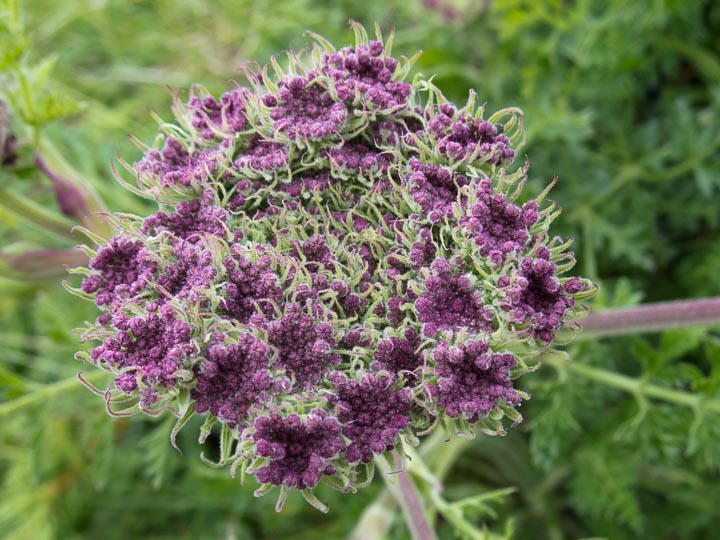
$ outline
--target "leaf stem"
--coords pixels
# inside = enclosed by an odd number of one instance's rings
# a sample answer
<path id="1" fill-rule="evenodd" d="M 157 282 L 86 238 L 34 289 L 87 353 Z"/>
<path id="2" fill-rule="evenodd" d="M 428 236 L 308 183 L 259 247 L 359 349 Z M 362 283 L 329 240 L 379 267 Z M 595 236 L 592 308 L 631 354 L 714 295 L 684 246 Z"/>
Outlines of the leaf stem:
<path id="1" fill-rule="evenodd" d="M 0 188 L 0 205 L 12 212 L 43 228 L 48 232 L 67 240 L 75 240 L 71 231 L 76 223 L 49 211 L 40 205 L 13 191 L 5 188 Z"/>
<path id="2" fill-rule="evenodd" d="M 548 356 L 545 361 L 557 369 L 564 370 L 600 383 L 635 394 L 662 400 L 671 403 L 696 409 L 701 406 L 706 410 L 720 413 L 720 400 L 714 399 L 708 399 L 703 394 L 686 392 L 647 383 L 641 379 L 635 378 L 576 362 L 568 362 L 561 356 Z"/>
<path id="3" fill-rule="evenodd" d="M 45 385 L 27 394 L 6 403 L 0 404 L 0 417 L 7 415 L 45 400 L 57 394 L 70 390 L 82 388 L 82 385 L 76 376 L 74 376 L 51 384 Z M 100 381 L 106 373 L 98 370 L 85 376 L 85 380 L 92 383 Z"/>

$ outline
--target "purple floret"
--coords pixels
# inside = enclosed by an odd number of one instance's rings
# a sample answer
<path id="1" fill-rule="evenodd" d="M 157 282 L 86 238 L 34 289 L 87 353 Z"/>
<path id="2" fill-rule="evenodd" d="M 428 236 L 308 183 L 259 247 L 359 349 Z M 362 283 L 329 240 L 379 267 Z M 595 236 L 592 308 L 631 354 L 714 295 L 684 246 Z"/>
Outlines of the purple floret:
<path id="1" fill-rule="evenodd" d="M 383 57 L 383 44 L 378 41 L 372 41 L 366 45 L 361 45 L 356 48 L 346 47 L 338 51 L 324 54 L 321 61 L 321 72 L 333 80 L 338 98 L 347 104 L 360 102 L 370 110 L 381 109 L 394 111 L 405 107 L 412 92 L 412 86 L 405 82 L 391 80 L 398 66 L 398 61 L 390 57 Z"/>
<path id="2" fill-rule="evenodd" d="M 173 247 L 174 261 L 168 264 L 158 278 L 157 283 L 163 292 L 179 298 L 184 298 L 191 302 L 198 302 L 204 307 L 208 306 L 207 291 L 217 274 L 213 257 L 210 251 L 200 249 L 197 245 L 184 241 L 179 241 Z"/>
<path id="3" fill-rule="evenodd" d="M 160 211 L 144 220 L 142 227 L 145 234 L 156 235 L 163 231 L 168 231 L 178 238 L 192 242 L 197 242 L 205 233 L 221 237 L 226 236 L 227 231 L 224 225 L 227 220 L 227 212 L 222 208 L 215 205 L 213 192 L 207 191 L 200 198 L 178 203 L 175 212 L 171 213 Z"/>
<path id="4" fill-rule="evenodd" d="M 259 312 L 267 318 L 274 312 L 274 305 L 279 305 L 283 297 L 283 292 L 279 276 L 271 267 L 271 259 L 267 257 L 260 257 L 257 261 L 253 261 L 243 255 L 241 247 L 236 244 L 231 247 L 232 257 L 227 257 L 224 262 L 228 283 L 225 293 L 220 305 L 223 312 L 241 323 L 247 323 L 251 317 Z"/>
<path id="5" fill-rule="evenodd" d="M 279 89 L 277 94 L 266 94 L 262 100 L 264 105 L 270 108 L 269 116 L 273 121 L 273 128 L 279 132 L 287 134 L 292 140 L 304 139 L 311 140 L 320 140 L 332 135 L 338 134 L 346 124 L 348 112 L 344 104 L 334 101 L 330 93 L 320 85 L 311 72 L 307 77 L 295 76 L 278 83 Z"/>
<path id="6" fill-rule="evenodd" d="M 331 403 L 336 404 L 338 419 L 342 425 L 342 434 L 350 440 L 345 452 L 348 462 L 353 463 L 361 462 L 368 463 L 373 459 L 374 454 L 380 454 L 394 449 L 399 434 L 410 422 L 410 410 L 412 402 L 412 391 L 408 389 L 394 390 L 395 376 L 386 372 L 364 375 L 360 380 L 348 379 L 341 373 L 337 372 L 329 376 L 335 388 Z"/>
<path id="7" fill-rule="evenodd" d="M 403 375 L 409 382 L 414 383 L 417 379 L 417 370 L 423 365 L 424 361 L 423 355 L 417 351 L 422 341 L 415 328 L 409 327 L 404 330 L 404 337 L 390 337 L 379 342 L 374 356 L 375 360 L 379 363 L 380 367 L 390 372 Z"/>
<path id="8" fill-rule="evenodd" d="M 350 318 L 358 315 L 360 311 L 367 303 L 367 299 L 359 296 L 353 292 L 350 286 L 344 282 L 336 279 L 329 284 L 328 289 L 335 293 L 335 299 L 337 303 L 342 310 L 342 314 L 346 318 Z M 329 307 L 332 309 L 336 306 L 332 303 Z"/>
<path id="9" fill-rule="evenodd" d="M 472 340 L 455 347 L 449 347 L 446 342 L 440 342 L 432 354 L 436 364 L 435 372 L 438 377 L 437 384 L 430 385 L 429 390 L 432 396 L 437 399 L 437 404 L 451 418 L 463 417 L 471 423 L 478 421 L 479 417 L 488 415 L 500 401 L 510 405 L 518 405 L 521 401 L 521 396 L 513 389 L 508 370 L 517 363 L 512 354 L 502 354 L 492 353 L 484 341 Z"/>
<path id="10" fill-rule="evenodd" d="M 198 150 L 191 153 L 176 139 L 168 137 L 162 151 L 152 149 L 148 151 L 143 159 L 135 164 L 139 174 L 148 175 L 158 178 L 162 187 L 174 187 L 179 186 L 188 187 L 207 179 L 218 167 L 218 153 L 210 150 Z"/>
<path id="11" fill-rule="evenodd" d="M 418 231 L 415 242 L 411 246 L 408 256 L 413 268 L 416 269 L 429 266 L 436 257 L 437 249 L 433 240 L 431 228 L 423 228 Z"/>
<path id="12" fill-rule="evenodd" d="M 245 104 L 243 99 L 246 89 L 234 89 L 223 94 L 219 102 L 211 96 L 200 97 L 194 96 L 189 100 L 187 106 L 192 115 L 191 120 L 192 125 L 196 128 L 203 139 L 210 140 L 214 139 L 219 132 L 224 132 L 229 136 L 243 130 L 247 127 L 247 117 L 245 113 Z"/>
<path id="13" fill-rule="evenodd" d="M 280 319 L 270 322 L 266 326 L 268 341 L 277 351 L 276 364 L 284 368 L 293 375 L 296 383 L 301 388 L 308 388 L 323 377 L 328 368 L 340 362 L 340 355 L 332 350 L 337 347 L 332 324 L 318 319 L 315 315 L 308 314 L 307 309 L 297 302 L 286 305 L 285 313 Z"/>
<path id="14" fill-rule="evenodd" d="M 450 104 L 443 104 L 437 109 L 430 109 L 426 111 L 427 124 L 430 132 L 436 139 L 436 150 L 451 162 L 456 162 L 468 159 L 475 161 L 486 161 L 494 165 L 511 162 L 515 155 L 506 136 L 498 132 L 498 128 L 493 124 L 485 120 L 474 118 L 466 114 L 459 114 L 456 108 Z"/>
<path id="15" fill-rule="evenodd" d="M 403 143 L 414 146 L 416 136 L 423 140 L 426 139 L 425 130 L 425 126 L 417 116 L 413 115 L 404 117 L 389 117 L 386 119 L 374 120 L 369 123 L 368 130 L 375 144 L 386 146 L 402 147 Z"/>
<path id="16" fill-rule="evenodd" d="M 95 257 L 90 261 L 89 266 L 95 272 L 84 280 L 81 287 L 84 292 L 91 294 L 96 293 L 95 302 L 98 306 L 105 306 L 121 300 L 134 297 L 147 289 L 157 273 L 158 267 L 152 253 L 147 250 L 140 241 L 136 241 L 125 237 L 114 237 L 109 244 L 100 247 Z"/>
<path id="17" fill-rule="evenodd" d="M 185 358 L 195 350 L 191 340 L 191 327 L 186 322 L 176 319 L 170 306 L 161 306 L 156 310 L 151 310 L 152 305 L 147 307 L 149 312 L 146 316 L 132 317 L 122 314 L 115 315 L 114 325 L 118 332 L 116 336 L 107 339 L 99 346 L 92 350 L 91 357 L 96 364 L 102 364 L 114 370 L 125 370 L 129 368 L 128 372 L 115 377 L 116 386 L 128 394 L 137 388 L 137 374 L 145 384 L 172 387 L 176 382 L 176 372 L 182 368 Z"/>
<path id="18" fill-rule="evenodd" d="M 530 238 L 529 230 L 536 222 L 539 216 L 537 204 L 533 201 L 526 202 L 522 207 L 508 202 L 502 194 L 494 194 L 491 179 L 482 179 L 476 192 L 477 200 L 468 210 L 468 215 L 460 219 L 460 224 L 469 231 L 469 235 L 480 248 L 480 254 L 491 259 L 494 264 L 501 264 L 505 255 L 512 252 L 521 252 Z"/>
<path id="19" fill-rule="evenodd" d="M 385 172 L 392 163 L 392 159 L 390 155 L 371 149 L 366 145 L 362 143 L 354 141 L 349 141 L 344 143 L 342 147 L 328 149 L 322 153 L 329 158 L 334 168 L 343 172 L 347 172 L 357 174 L 369 174 L 376 171 Z"/>
<path id="20" fill-rule="evenodd" d="M 459 188 L 465 185 L 468 181 L 463 177 L 455 174 L 446 168 L 441 166 L 423 163 L 416 158 L 412 158 L 409 163 L 411 171 L 404 180 L 410 187 L 410 191 L 413 198 L 420 206 L 423 212 L 427 214 L 432 224 L 452 215 L 452 205 L 457 201 Z"/>
<path id="21" fill-rule="evenodd" d="M 241 334 L 237 343 L 228 346 L 218 345 L 211 346 L 205 353 L 205 360 L 195 368 L 197 383 L 191 391 L 191 397 L 196 400 L 195 411 L 199 413 L 209 412 L 232 428 L 246 424 L 248 409 L 261 401 L 273 384 L 273 379 L 268 369 L 270 350 L 264 342 L 250 334 Z"/>
<path id="22" fill-rule="evenodd" d="M 520 271 L 514 279 L 508 280 L 509 284 L 506 289 L 506 303 L 503 307 L 510 315 L 510 321 L 520 324 L 529 323 L 529 331 L 531 335 L 545 342 L 551 342 L 555 336 L 555 332 L 563 326 L 563 318 L 574 305 L 574 300 L 571 295 L 578 290 L 579 279 L 571 279 L 563 286 L 556 277 L 557 267 L 548 260 L 547 249 L 544 249 L 536 259 L 526 258 L 521 261 Z"/>
<path id="23" fill-rule="evenodd" d="M 271 171 L 286 168 L 289 162 L 289 158 L 287 146 L 281 143 L 270 141 L 263 139 L 258 136 L 250 142 L 249 146 L 245 149 L 241 153 L 234 162 L 234 167 L 239 171 L 245 171 L 254 173 Z"/>
<path id="24" fill-rule="evenodd" d="M 289 210 L 297 210 L 304 206 L 309 209 L 309 213 L 316 213 L 317 209 L 313 205 L 315 202 L 313 198 L 316 193 L 321 194 L 326 193 L 334 180 L 327 171 L 315 171 L 313 172 L 306 172 L 298 176 L 293 178 L 291 182 L 286 183 L 282 183 L 277 186 L 277 192 L 285 194 L 284 207 Z M 278 203 L 278 196 L 274 194 L 270 194 L 267 199 L 272 203 Z"/>
<path id="25" fill-rule="evenodd" d="M 329 463 L 345 446 L 341 438 L 341 427 L 337 419 L 325 416 L 325 411 L 315 410 L 307 416 L 305 422 L 295 413 L 284 418 L 277 414 L 257 418 L 254 423 L 255 431 L 252 437 L 256 445 L 256 453 L 260 457 L 269 459 L 270 463 L 255 471 L 255 476 L 258 482 L 301 489 L 313 488 L 317 485 L 323 475 L 333 475 L 336 469 Z"/>
<path id="26" fill-rule="evenodd" d="M 451 263 L 445 259 L 439 258 L 432 263 L 430 275 L 424 281 L 426 292 L 422 293 L 415 303 L 418 320 L 425 324 L 423 331 L 429 338 L 438 330 L 458 330 L 462 328 L 466 328 L 476 332 L 490 329 L 493 316 L 492 310 L 483 304 L 480 294 L 467 276 L 458 273 Z"/>
<path id="27" fill-rule="evenodd" d="M 317 272 L 322 268 L 332 270 L 336 259 L 332 253 L 323 236 L 319 235 L 313 235 L 310 239 L 303 241 L 298 240 L 291 242 L 291 256 L 303 262 L 303 266 L 310 272 Z"/>

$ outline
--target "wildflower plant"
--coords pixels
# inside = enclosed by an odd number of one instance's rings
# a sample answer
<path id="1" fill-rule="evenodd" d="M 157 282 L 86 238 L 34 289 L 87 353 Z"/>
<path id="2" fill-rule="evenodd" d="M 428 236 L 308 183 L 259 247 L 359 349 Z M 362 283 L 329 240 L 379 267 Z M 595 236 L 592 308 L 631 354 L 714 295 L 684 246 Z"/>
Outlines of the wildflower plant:
<path id="1" fill-rule="evenodd" d="M 585 312 L 579 302 L 595 291 L 589 280 L 564 275 L 575 264 L 569 240 L 550 235 L 549 227 L 561 209 L 546 198 L 549 188 L 533 199 L 522 197 L 529 166 L 517 163 L 517 151 L 523 140 L 522 111 L 509 107 L 488 116 L 472 92 L 465 106 L 455 106 L 424 76 L 408 77 L 414 59 L 391 57 L 392 36 L 370 40 L 364 28 L 354 23 L 355 45 L 337 50 L 316 34 L 312 48 L 272 59 L 270 66 L 243 68 L 249 85 L 237 86 L 217 98 L 199 86 L 191 88 L 189 98 L 174 97 L 175 123 L 162 122 L 157 140 L 134 165 L 119 160 L 133 180 L 116 175 L 129 190 L 158 204 L 153 216 L 107 215 L 117 234 L 110 239 L 86 230 L 96 247 L 83 247 L 91 259 L 75 293 L 94 301 L 102 313 L 82 334 L 94 347 L 76 356 L 114 375 L 112 386 L 99 392 L 112 415 L 159 414 L 167 410 L 179 417 L 171 438 L 196 414 L 206 418 L 199 437 L 203 442 L 213 430 L 220 430 L 220 464 L 242 478 L 252 474 L 259 484 L 258 496 L 279 487 L 279 509 L 291 490 L 299 490 L 314 507 L 327 509 L 312 491 L 320 482 L 351 493 L 372 480 L 374 460 L 405 454 L 420 438 L 439 428 L 452 436 L 504 433 L 506 426 L 521 421 L 520 407 L 529 396 L 515 384 L 518 377 L 536 368 L 554 344 L 557 333 Z"/>

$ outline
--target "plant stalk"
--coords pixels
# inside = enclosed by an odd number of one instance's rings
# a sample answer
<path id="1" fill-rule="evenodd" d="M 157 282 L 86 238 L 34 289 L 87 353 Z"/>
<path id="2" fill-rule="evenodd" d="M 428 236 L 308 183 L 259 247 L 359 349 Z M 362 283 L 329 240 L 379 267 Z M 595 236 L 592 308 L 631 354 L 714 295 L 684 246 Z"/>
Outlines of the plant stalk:
<path id="1" fill-rule="evenodd" d="M 419 496 L 415 485 L 402 459 L 396 450 L 392 452 L 394 465 L 382 456 L 376 456 L 376 464 L 383 474 L 388 490 L 403 509 L 408 527 L 413 540 L 436 540 L 436 536 L 428 521 L 423 503 Z M 368 531 L 361 531 L 357 529 L 350 538 L 369 538 Z M 371 516 L 365 516 L 366 520 Z"/>
<path id="2" fill-rule="evenodd" d="M 414 540 L 435 540 L 436 537 L 429 524 L 422 502 L 419 497 L 414 484 L 408 472 L 404 470 L 398 472 L 398 480 L 399 492 L 401 496 L 400 502 L 406 515 L 408 525 L 410 529 Z"/>
<path id="3" fill-rule="evenodd" d="M 382 540 L 387 538 L 395 517 L 398 502 L 388 485 L 378 496 L 363 512 L 354 529 L 348 536 L 348 540 Z M 459 454 L 463 452 L 474 440 L 463 438 L 448 439 L 447 434 L 440 429 L 437 429 L 423 441 L 418 450 L 419 457 L 431 471 L 438 480 L 442 481 Z M 409 470 L 411 474 L 417 460 L 412 460 L 409 465 Z M 429 508 L 430 521 L 435 509 Z"/>
<path id="4" fill-rule="evenodd" d="M 655 303 L 629 308 L 614 309 L 590 314 L 579 322 L 583 331 L 578 335 L 578 339 L 589 339 L 612 336 L 654 332 L 672 328 L 713 324 L 720 324 L 720 297 Z"/>

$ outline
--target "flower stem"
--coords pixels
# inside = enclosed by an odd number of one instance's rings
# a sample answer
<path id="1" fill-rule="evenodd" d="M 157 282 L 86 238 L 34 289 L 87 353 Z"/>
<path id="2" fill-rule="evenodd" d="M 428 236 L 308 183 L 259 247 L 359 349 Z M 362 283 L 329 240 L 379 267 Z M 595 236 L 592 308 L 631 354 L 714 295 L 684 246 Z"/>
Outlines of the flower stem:
<path id="1" fill-rule="evenodd" d="M 407 471 L 403 470 L 398 473 L 398 479 L 399 491 L 401 495 L 401 504 L 406 515 L 407 522 L 414 540 L 434 540 L 436 537 L 429 524 L 421 501 L 411 478 Z"/>
<path id="2" fill-rule="evenodd" d="M 583 332 L 579 334 L 578 339 L 588 339 L 612 336 L 653 332 L 677 327 L 716 324 L 720 324 L 720 297 L 656 303 L 629 308 L 616 309 L 590 314 L 580 322 Z"/>
<path id="3" fill-rule="evenodd" d="M 378 496 L 363 512 L 354 529 L 348 536 L 348 540 L 380 540 L 387 538 L 394 519 L 398 504 L 388 485 Z M 456 438 L 448 440 L 448 436 L 443 430 L 437 429 L 423 441 L 418 450 L 419 457 L 432 472 L 437 479 L 441 482 L 459 454 L 463 452 L 473 441 L 465 438 Z M 409 466 L 411 473 L 417 460 L 412 460 Z M 436 509 L 429 508 L 430 520 Z"/>
<path id="4" fill-rule="evenodd" d="M 426 513 L 413 481 L 397 451 L 392 451 L 394 465 L 382 456 L 376 456 L 376 464 L 385 477 L 388 490 L 394 497 L 402 508 L 413 540 L 436 540 L 436 537 L 428 521 Z M 368 538 L 364 531 L 359 536 L 356 530 L 350 538 Z"/>

